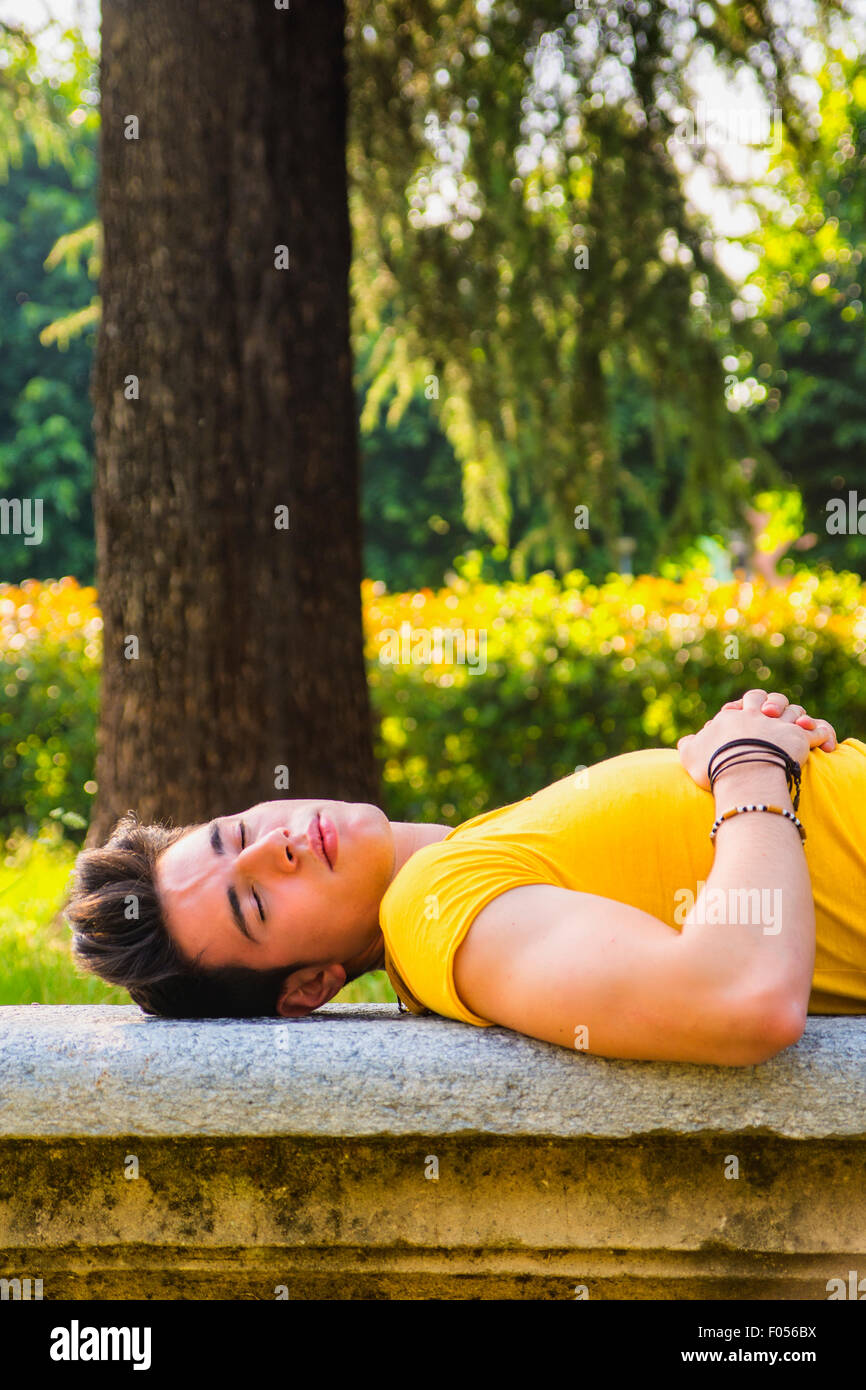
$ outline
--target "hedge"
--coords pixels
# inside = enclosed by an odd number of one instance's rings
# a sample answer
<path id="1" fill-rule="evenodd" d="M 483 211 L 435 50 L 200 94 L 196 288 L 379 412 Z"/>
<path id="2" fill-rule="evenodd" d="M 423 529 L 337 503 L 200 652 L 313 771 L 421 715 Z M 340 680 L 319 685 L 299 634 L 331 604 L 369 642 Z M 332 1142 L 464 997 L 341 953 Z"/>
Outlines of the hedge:
<path id="1" fill-rule="evenodd" d="M 696 576 L 682 581 L 652 576 L 614 576 L 595 586 L 578 570 L 558 580 L 545 571 L 524 584 L 479 582 L 468 563 L 446 588 L 393 595 L 369 579 L 361 588 L 370 695 L 380 725 L 377 746 L 383 769 L 383 806 L 392 819 L 456 823 L 489 808 L 516 800 L 580 766 L 642 746 L 672 745 L 749 685 L 779 690 L 835 724 L 840 738 L 866 735 L 866 588 L 857 574 L 800 570 L 782 588 Z M 0 832 L 60 817 L 80 840 L 92 800 L 101 634 L 96 592 L 68 579 L 0 586 L 0 658 L 2 662 Z"/>

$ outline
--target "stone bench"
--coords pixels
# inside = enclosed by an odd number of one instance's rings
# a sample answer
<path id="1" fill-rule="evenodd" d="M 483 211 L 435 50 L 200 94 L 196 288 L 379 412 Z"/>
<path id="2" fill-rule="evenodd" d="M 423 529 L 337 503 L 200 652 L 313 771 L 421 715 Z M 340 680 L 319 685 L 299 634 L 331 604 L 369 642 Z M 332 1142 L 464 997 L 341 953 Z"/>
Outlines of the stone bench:
<path id="1" fill-rule="evenodd" d="M 15 1279 L 40 1279 L 43 1298 L 484 1298 L 697 1299 L 720 1298 L 827 1299 L 829 1280 L 866 1279 L 866 1018 L 811 1018 L 801 1043 L 761 1066 L 746 1068 L 612 1061 L 538 1042 L 504 1030 L 399 1014 L 395 1005 L 329 1005 L 304 1021 L 259 1020 L 182 1022 L 151 1019 L 133 1007 L 8 1007 L 0 1009 L 0 1271 L 6 1297 L 16 1297 Z"/>

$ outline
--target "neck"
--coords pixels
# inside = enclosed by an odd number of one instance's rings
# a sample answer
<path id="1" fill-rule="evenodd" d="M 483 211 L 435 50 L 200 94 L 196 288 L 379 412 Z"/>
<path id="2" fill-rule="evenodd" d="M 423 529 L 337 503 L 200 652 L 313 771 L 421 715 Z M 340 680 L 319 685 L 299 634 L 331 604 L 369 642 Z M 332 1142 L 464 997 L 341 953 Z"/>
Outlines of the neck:
<path id="1" fill-rule="evenodd" d="M 388 885 L 392 882 L 400 870 L 414 853 L 428 845 L 441 841 L 452 827 L 431 823 L 390 822 L 393 836 L 394 848 L 394 861 Z M 384 938 L 378 921 L 369 943 L 358 956 L 344 964 L 348 978 L 354 978 L 370 970 L 383 969 L 385 964 Z"/>
<path id="2" fill-rule="evenodd" d="M 395 851 L 394 863 L 389 884 L 412 855 L 418 850 L 428 845 L 442 840 L 452 827 L 431 823 L 417 823 L 391 822 Z"/>

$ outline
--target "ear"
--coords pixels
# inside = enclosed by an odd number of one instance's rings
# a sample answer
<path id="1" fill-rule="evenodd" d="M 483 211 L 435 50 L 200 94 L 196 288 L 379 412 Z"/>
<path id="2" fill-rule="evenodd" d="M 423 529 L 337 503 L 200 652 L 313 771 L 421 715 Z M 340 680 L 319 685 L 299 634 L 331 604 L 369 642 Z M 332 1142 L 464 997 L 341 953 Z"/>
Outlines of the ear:
<path id="1" fill-rule="evenodd" d="M 307 966 L 294 971 L 283 982 L 277 1004 L 277 1015 L 287 1018 L 298 1018 L 305 1017 L 335 996 L 346 982 L 346 971 L 341 964 L 335 962 L 322 966 Z"/>

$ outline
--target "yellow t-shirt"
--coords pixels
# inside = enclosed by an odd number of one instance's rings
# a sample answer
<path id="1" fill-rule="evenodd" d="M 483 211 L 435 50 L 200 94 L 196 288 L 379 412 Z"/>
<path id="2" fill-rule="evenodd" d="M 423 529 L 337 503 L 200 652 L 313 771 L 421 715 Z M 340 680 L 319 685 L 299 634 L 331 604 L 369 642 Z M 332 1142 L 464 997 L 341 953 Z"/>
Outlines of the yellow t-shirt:
<path id="1" fill-rule="evenodd" d="M 475 916 L 490 900 L 512 887 L 541 883 L 596 894 L 638 907 L 678 930 L 685 911 L 681 889 L 698 894 L 698 882 L 708 880 L 715 852 L 708 835 L 715 815 L 713 795 L 697 787 L 681 765 L 676 749 L 652 749 L 620 755 L 561 779 L 518 802 L 475 817 L 450 831 L 443 840 L 415 852 L 394 878 L 381 902 L 380 919 L 389 960 L 415 1000 L 433 1012 L 486 1027 L 490 1022 L 468 1009 L 458 997 L 453 980 L 453 959 Z M 803 768 L 799 815 L 808 836 L 804 846 L 812 884 L 818 932 L 810 1014 L 866 1014 L 866 743 L 849 737 L 831 753 L 813 750 Z"/>

